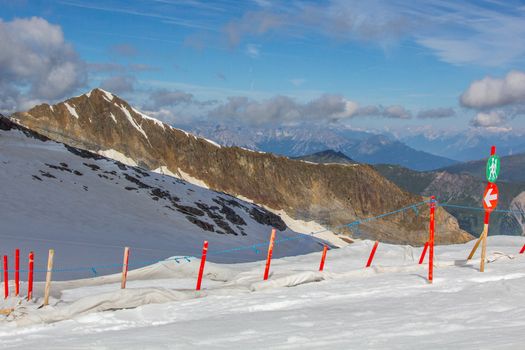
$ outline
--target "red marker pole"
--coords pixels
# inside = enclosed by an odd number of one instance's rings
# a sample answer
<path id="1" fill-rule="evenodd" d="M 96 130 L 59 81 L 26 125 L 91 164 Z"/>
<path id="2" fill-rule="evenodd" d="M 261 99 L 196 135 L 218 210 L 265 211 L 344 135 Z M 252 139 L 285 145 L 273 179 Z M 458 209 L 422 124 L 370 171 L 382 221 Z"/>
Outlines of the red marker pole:
<path id="1" fill-rule="evenodd" d="M 274 243 L 275 239 L 276 231 L 275 229 L 272 229 L 272 231 L 269 245 L 268 250 L 267 260 L 266 263 L 264 276 L 264 280 L 267 280 L 269 276 L 269 275 L 271 260 L 273 253 Z"/>
<path id="2" fill-rule="evenodd" d="M 434 247 L 435 213 L 435 196 L 431 196 L 430 209 L 430 217 L 429 234 L 430 236 L 428 244 L 429 248 L 429 266 L 428 279 L 431 284 L 433 281 L 433 269 L 434 251 Z"/>
<path id="3" fill-rule="evenodd" d="M 129 266 L 129 259 L 130 249 L 129 247 L 125 247 L 124 251 L 123 260 L 123 264 L 121 278 L 121 289 L 125 289 L 126 287 L 128 270 Z"/>
<path id="4" fill-rule="evenodd" d="M 523 254 L 525 251 L 525 244 L 521 249 L 519 253 L 519 254 Z"/>
<path id="5" fill-rule="evenodd" d="M 198 278 L 197 282 L 196 289 L 198 292 L 201 288 L 201 286 L 206 259 L 208 248 L 208 241 L 204 241 L 203 246 L 202 254 L 199 271 Z"/>
<path id="6" fill-rule="evenodd" d="M 9 287 L 8 282 L 9 284 L 8 269 L 8 256 L 6 255 L 5 254 L 3 258 L 4 276 L 4 293 L 5 299 L 7 299 L 9 295 Z"/>
<path id="7" fill-rule="evenodd" d="M 379 242 L 380 241 L 375 241 L 374 245 L 372 249 L 366 265 L 366 268 L 370 267 L 376 252 Z"/>
<path id="8" fill-rule="evenodd" d="M 323 249 L 323 251 L 321 260 L 320 264 L 319 271 L 323 271 L 328 247 L 325 245 Z"/>
<path id="9" fill-rule="evenodd" d="M 15 295 L 17 296 L 19 295 L 20 279 L 20 251 L 21 250 L 17 249 L 15 251 Z"/>
<path id="10" fill-rule="evenodd" d="M 419 261 L 420 266 L 423 262 L 426 255 L 427 250 L 429 245 L 429 242 L 427 241 L 424 246 L 422 253 L 419 260 Z"/>
<path id="11" fill-rule="evenodd" d="M 28 283 L 28 290 L 27 297 L 28 301 L 30 301 L 32 297 L 33 291 L 33 284 L 34 264 L 34 252 L 30 252 L 29 255 L 29 264 Z"/>

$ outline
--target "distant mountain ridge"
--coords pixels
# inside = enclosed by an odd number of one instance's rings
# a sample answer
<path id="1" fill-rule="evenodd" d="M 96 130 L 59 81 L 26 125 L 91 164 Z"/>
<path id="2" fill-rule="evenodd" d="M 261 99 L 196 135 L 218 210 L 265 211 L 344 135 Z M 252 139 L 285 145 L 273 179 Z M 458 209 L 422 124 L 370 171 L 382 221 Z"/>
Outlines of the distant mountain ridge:
<path id="1" fill-rule="evenodd" d="M 460 133 L 428 135 L 424 133 L 413 135 L 402 136 L 400 140 L 409 146 L 420 150 L 445 157 L 448 157 L 462 162 L 476 160 L 486 154 L 491 145 L 497 145 L 500 156 L 506 156 L 525 152 L 525 144 L 523 141 L 524 135 L 508 133 L 501 133 L 491 132 L 484 130 L 470 129 Z"/>
<path id="2" fill-rule="evenodd" d="M 519 182 L 525 182 L 525 153 L 518 154 L 500 157 L 501 163 L 501 170 L 498 181 Z M 487 158 L 478 160 L 461 163 L 459 163 L 439 170 L 447 171 L 451 173 L 467 173 L 478 178 L 485 179 L 485 173 Z"/>
<path id="3" fill-rule="evenodd" d="M 456 161 L 414 149 L 399 141 L 383 135 L 372 134 L 367 132 L 344 129 L 335 129 L 316 127 L 296 127 L 269 129 L 235 128 L 217 125 L 201 126 L 189 128 L 197 134 L 215 141 L 223 145 L 245 147 L 251 149 L 274 153 L 290 157 L 298 157 L 315 153 L 330 149 L 340 152 L 358 162 L 373 164 L 387 163 L 400 165 L 417 170 L 430 170 L 445 167 L 456 163 Z"/>
<path id="4" fill-rule="evenodd" d="M 344 154 L 344 153 L 331 150 L 327 150 L 319 152 L 313 154 L 304 156 L 296 157 L 292 157 L 292 159 L 307 161 L 315 163 L 325 164 L 329 163 L 350 164 L 356 164 L 356 162 Z"/>
<path id="5" fill-rule="evenodd" d="M 195 136 L 148 117 L 117 96 L 96 88 L 88 93 L 54 105 L 39 105 L 26 112 L 16 113 L 12 116 L 13 120 L 52 139 L 102 154 L 108 154 L 146 169 L 168 172 L 182 178 L 212 189 L 248 199 L 275 210 L 282 210 L 293 218 L 309 221 L 313 220 L 325 226 L 336 226 L 362 218 L 388 212 L 404 206 L 422 201 L 423 197 L 405 192 L 366 165 L 346 166 L 331 164 L 321 166 L 292 160 L 266 153 L 255 152 L 234 147 L 222 147 L 209 140 Z M 426 230 L 428 215 L 426 211 L 418 215 L 393 216 L 380 221 L 367 223 L 359 226 L 363 237 L 378 238 L 386 242 L 421 244 L 427 239 L 420 232 Z M 456 221 L 442 209 L 436 213 L 442 234 L 438 241 L 443 243 L 462 242 L 472 238 L 459 228 Z"/>
<path id="6" fill-rule="evenodd" d="M 462 163 L 451 167 L 432 171 L 420 172 L 396 165 L 384 164 L 377 164 L 373 167 L 385 177 L 406 191 L 416 194 L 427 196 L 435 195 L 439 202 L 452 205 L 469 206 L 473 208 L 480 208 L 482 195 L 486 185 L 485 174 L 485 160 Z M 524 155 L 502 157 L 502 170 L 501 174 L 506 173 L 506 177 L 499 178 L 500 199 L 498 208 L 515 210 L 517 213 L 493 213 L 491 221 L 492 232 L 513 235 L 525 234 L 525 182 L 509 182 L 508 179 L 519 179 L 525 171 L 525 161 L 522 160 Z M 457 218 L 461 228 L 473 235 L 479 235 L 483 225 L 483 216 L 481 212 L 470 209 L 464 209 L 446 206 L 446 210 Z M 297 158 L 314 162 L 323 163 L 323 158 L 318 153 Z M 334 157 L 333 162 L 347 163 L 346 159 Z"/>

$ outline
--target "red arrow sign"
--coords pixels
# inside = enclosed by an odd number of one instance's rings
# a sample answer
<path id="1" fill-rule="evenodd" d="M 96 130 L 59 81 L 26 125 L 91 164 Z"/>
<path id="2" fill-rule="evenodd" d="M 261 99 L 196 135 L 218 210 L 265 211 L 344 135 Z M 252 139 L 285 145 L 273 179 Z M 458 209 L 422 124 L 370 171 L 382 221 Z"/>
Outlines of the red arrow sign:
<path id="1" fill-rule="evenodd" d="M 486 211 L 490 213 L 491 212 L 497 207 L 498 201 L 498 188 L 496 184 L 494 183 L 488 183 L 483 196 L 483 206 L 485 210 Z"/>

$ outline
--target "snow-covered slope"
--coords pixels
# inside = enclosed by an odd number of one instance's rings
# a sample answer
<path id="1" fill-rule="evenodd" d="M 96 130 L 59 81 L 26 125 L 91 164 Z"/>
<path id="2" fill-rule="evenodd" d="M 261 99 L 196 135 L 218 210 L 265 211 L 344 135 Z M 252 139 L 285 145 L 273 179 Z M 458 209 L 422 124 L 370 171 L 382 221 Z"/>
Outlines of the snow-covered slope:
<path id="1" fill-rule="evenodd" d="M 237 349 L 421 349 L 519 349 L 523 347 L 525 320 L 525 300 L 522 296 L 525 285 L 525 255 L 516 255 L 525 238 L 497 236 L 488 238 L 488 262 L 484 273 L 478 272 L 479 259 L 468 262 L 464 260 L 474 242 L 458 245 L 436 247 L 435 276 L 433 285 L 426 282 L 427 265 L 417 265 L 421 248 L 380 244 L 373 266 L 367 270 L 363 267 L 373 242 L 364 241 L 339 249 L 329 251 L 324 272 L 317 272 L 320 253 L 273 260 L 270 281 L 261 282 L 263 263 L 223 264 L 207 264 L 203 292 L 192 291 L 199 262 L 180 264 L 167 261 L 130 273 L 128 289 L 120 291 L 117 276 L 87 280 L 55 283 L 50 306 L 38 310 L 41 301 L 29 304 L 24 302 L 7 318 L 0 319 L 0 341 L 3 349 L 22 348 L 55 349 L 59 348 L 152 349 L 232 348 Z M 0 307 L 15 304 L 17 299 L 1 302 Z M 37 295 L 41 295 L 42 283 L 37 286 Z"/>
<path id="2" fill-rule="evenodd" d="M 210 245 L 210 260 L 226 262 L 252 261 L 265 258 L 265 245 L 269 238 L 272 227 L 278 228 L 277 238 L 283 239 L 297 236 L 278 216 L 258 206 L 227 195 L 196 186 L 176 178 L 147 171 L 51 141 L 43 141 L 16 129 L 6 130 L 0 129 L 0 243 L 0 252 L 11 256 L 15 248 L 21 248 L 24 266 L 28 250 L 35 250 L 37 271 L 43 269 L 49 248 L 54 248 L 57 271 L 55 278 L 84 277 L 118 271 L 124 246 L 131 246 L 131 266 L 141 266 L 174 255 L 200 255 L 203 240 L 208 240 Z M 305 238 L 281 243 L 275 255 L 280 256 L 301 254 L 318 250 L 321 244 L 310 236 Z M 249 248 L 241 253 L 211 254 L 215 252 L 241 246 L 249 246 L 262 243 L 258 249 Z M 36 277 L 41 280 L 44 273 L 40 271 Z M 8 129 L 8 121 L 4 120 L 4 129 Z"/>

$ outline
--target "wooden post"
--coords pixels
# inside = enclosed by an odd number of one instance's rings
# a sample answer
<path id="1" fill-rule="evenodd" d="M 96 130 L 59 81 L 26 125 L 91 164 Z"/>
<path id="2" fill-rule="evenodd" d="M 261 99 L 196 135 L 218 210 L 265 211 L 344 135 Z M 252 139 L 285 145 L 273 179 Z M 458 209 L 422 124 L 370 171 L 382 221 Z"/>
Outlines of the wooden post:
<path id="1" fill-rule="evenodd" d="M 205 266 L 208 248 L 208 241 L 204 241 L 199 271 L 196 289 L 198 292 L 201 288 L 201 285 Z"/>
<path id="2" fill-rule="evenodd" d="M 323 271 L 326 257 L 327 252 L 328 248 L 327 245 L 324 245 L 322 256 L 320 264 L 319 271 Z"/>
<path id="3" fill-rule="evenodd" d="M 366 265 L 366 268 L 370 267 L 374 258 L 375 254 L 376 251 L 379 243 L 379 241 L 375 241 L 374 245 L 372 249 Z"/>
<path id="4" fill-rule="evenodd" d="M 3 258 L 4 276 L 4 293 L 5 299 L 7 299 L 9 295 L 9 287 L 8 282 L 9 284 L 8 267 L 8 256 L 6 255 L 5 254 Z"/>
<path id="5" fill-rule="evenodd" d="M 46 278 L 44 301 L 43 306 L 47 306 L 49 303 L 49 299 L 51 284 L 53 265 L 54 253 L 54 249 L 50 249 L 48 255 L 48 260 Z"/>
<path id="6" fill-rule="evenodd" d="M 422 253 L 419 260 L 419 261 L 420 266 L 423 262 L 426 255 L 427 250 L 429 245 L 429 242 L 427 241 L 424 246 Z"/>
<path id="7" fill-rule="evenodd" d="M 276 229 L 272 229 L 272 231 L 269 245 L 268 250 L 267 258 L 264 275 L 264 280 L 267 280 L 269 276 L 270 266 L 273 253 L 274 244 L 276 232 Z"/>
<path id="8" fill-rule="evenodd" d="M 17 296 L 19 295 L 20 279 L 20 251 L 21 250 L 17 249 L 15 251 L 15 295 Z"/>
<path id="9" fill-rule="evenodd" d="M 469 255 L 467 259 L 468 260 L 472 259 L 479 246 L 480 242 L 481 243 L 483 235 L 484 235 L 486 227 L 484 227 L 483 231 L 480 236 L 476 242 Z"/>
<path id="10" fill-rule="evenodd" d="M 34 264 L 34 252 L 31 251 L 29 254 L 29 261 L 28 266 L 29 264 L 28 281 L 28 289 L 27 298 L 29 302 L 32 298 L 33 294 L 33 284 Z"/>
<path id="11" fill-rule="evenodd" d="M 433 281 L 433 269 L 434 251 L 434 247 L 435 213 L 435 196 L 431 196 L 430 209 L 430 222 L 429 229 L 430 233 L 429 244 L 429 266 L 428 279 L 431 284 Z"/>
<path id="12" fill-rule="evenodd" d="M 124 251 L 123 262 L 122 272 L 121 281 L 121 289 L 125 289 L 127 280 L 128 267 L 129 259 L 130 248 L 129 247 L 125 247 Z"/>
<path id="13" fill-rule="evenodd" d="M 481 260 L 480 263 L 480 272 L 484 272 L 484 268 L 486 255 L 486 244 L 489 228 L 490 212 L 486 212 L 485 214 L 484 233 L 483 231 L 482 242 Z"/>

